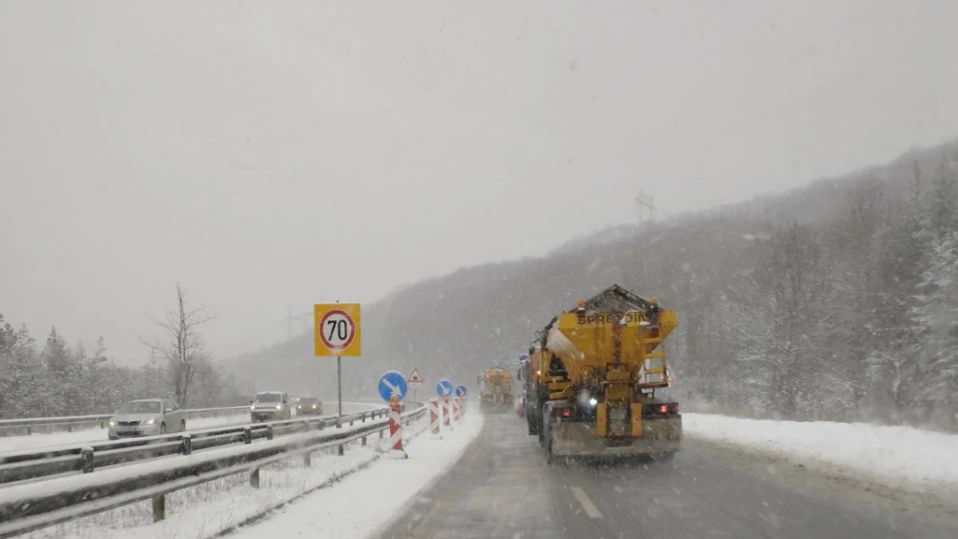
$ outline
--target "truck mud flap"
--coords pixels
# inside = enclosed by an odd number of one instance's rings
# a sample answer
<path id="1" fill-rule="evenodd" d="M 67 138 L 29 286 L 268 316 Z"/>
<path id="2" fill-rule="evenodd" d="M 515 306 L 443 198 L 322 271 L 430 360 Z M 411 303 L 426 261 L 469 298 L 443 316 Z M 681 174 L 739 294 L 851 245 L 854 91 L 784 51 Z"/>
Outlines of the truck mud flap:
<path id="1" fill-rule="evenodd" d="M 681 450 L 681 417 L 643 421 L 643 435 L 639 437 L 613 439 L 596 436 L 593 423 L 589 422 L 574 422 L 564 421 L 552 423 L 549 428 L 551 441 L 550 446 L 552 456 L 587 457 L 645 455 L 653 456 L 675 452 Z"/>

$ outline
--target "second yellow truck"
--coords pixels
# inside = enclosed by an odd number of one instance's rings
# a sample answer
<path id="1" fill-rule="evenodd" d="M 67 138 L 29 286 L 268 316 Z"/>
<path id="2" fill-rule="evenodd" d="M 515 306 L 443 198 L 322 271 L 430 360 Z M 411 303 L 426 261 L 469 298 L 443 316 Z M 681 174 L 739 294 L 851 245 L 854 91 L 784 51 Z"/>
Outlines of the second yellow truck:
<path id="1" fill-rule="evenodd" d="M 477 380 L 479 387 L 480 409 L 487 409 L 511 410 L 514 398 L 512 386 L 512 374 L 507 370 L 501 367 L 494 367 L 484 370 Z"/>

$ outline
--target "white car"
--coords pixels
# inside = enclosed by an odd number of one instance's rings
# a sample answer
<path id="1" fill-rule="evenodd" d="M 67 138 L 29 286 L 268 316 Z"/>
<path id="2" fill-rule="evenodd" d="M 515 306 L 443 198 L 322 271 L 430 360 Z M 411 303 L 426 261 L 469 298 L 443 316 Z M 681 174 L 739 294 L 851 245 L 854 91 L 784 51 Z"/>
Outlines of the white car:
<path id="1" fill-rule="evenodd" d="M 108 434 L 109 439 L 114 440 L 123 437 L 143 436 L 163 434 L 174 432 L 181 432 L 186 430 L 185 414 L 171 399 L 154 398 L 129 401 L 121 407 L 116 416 L 110 419 Z"/>
<path id="2" fill-rule="evenodd" d="M 273 391 L 264 391 L 256 394 L 250 403 L 251 422 L 282 420 L 291 418 L 291 409 L 289 396 L 285 392 Z"/>

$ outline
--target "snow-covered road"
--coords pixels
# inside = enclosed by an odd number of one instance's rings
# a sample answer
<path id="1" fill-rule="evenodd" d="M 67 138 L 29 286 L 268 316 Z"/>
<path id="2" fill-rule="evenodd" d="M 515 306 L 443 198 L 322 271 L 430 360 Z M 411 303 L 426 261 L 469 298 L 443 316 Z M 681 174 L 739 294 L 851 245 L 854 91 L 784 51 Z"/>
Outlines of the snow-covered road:
<path id="1" fill-rule="evenodd" d="M 321 489 L 288 505 L 260 523 L 241 529 L 231 536 L 236 539 L 271 539 L 275 537 L 310 537 L 363 538 L 373 534 L 393 518 L 401 515 L 406 505 L 455 463 L 482 429 L 483 418 L 476 407 L 475 413 L 466 414 L 461 425 L 456 425 L 454 430 L 444 432 L 441 440 L 431 439 L 426 432 L 414 439 L 407 449 L 409 459 L 403 460 L 379 459 L 363 471 L 345 478 L 333 488 Z"/>

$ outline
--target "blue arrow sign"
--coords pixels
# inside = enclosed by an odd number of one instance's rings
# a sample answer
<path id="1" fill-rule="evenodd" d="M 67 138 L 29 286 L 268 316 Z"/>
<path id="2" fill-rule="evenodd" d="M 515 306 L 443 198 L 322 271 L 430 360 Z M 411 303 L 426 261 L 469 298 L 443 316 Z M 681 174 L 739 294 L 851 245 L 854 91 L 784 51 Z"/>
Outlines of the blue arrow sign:
<path id="1" fill-rule="evenodd" d="M 460 385 L 455 388 L 455 395 L 459 397 L 465 397 L 467 393 L 467 389 L 465 385 Z"/>
<path id="2" fill-rule="evenodd" d="M 436 390 L 438 396 L 448 396 L 452 394 L 453 390 L 453 386 L 452 382 L 447 379 L 442 379 L 437 383 Z"/>
<path id="3" fill-rule="evenodd" d="M 402 401 L 407 391 L 407 383 L 404 375 L 397 371 L 387 371 L 380 379 L 378 385 L 378 390 L 381 397 L 388 402 L 393 393 Z"/>
<path id="4" fill-rule="evenodd" d="M 522 363 L 523 363 L 529 360 L 529 355 L 527 354 L 521 354 L 519 357 L 519 362 Z"/>

